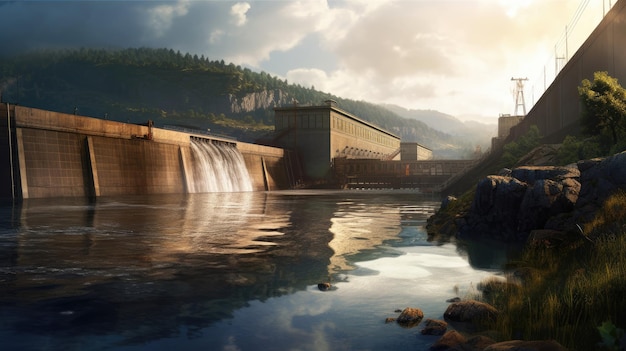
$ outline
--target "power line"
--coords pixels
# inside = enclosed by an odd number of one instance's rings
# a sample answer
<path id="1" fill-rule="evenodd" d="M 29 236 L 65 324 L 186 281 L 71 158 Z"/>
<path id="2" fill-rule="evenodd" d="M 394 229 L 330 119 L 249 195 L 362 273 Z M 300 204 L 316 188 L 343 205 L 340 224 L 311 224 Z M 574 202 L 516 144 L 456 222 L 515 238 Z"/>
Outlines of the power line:
<path id="1" fill-rule="evenodd" d="M 518 116 L 518 107 L 521 106 L 523 110 L 523 114 L 525 117 L 526 113 L 526 110 L 524 96 L 524 81 L 528 81 L 528 78 L 511 78 L 511 81 L 515 81 L 516 83 L 515 94 L 516 96 L 515 101 L 515 105 L 514 116 Z"/>

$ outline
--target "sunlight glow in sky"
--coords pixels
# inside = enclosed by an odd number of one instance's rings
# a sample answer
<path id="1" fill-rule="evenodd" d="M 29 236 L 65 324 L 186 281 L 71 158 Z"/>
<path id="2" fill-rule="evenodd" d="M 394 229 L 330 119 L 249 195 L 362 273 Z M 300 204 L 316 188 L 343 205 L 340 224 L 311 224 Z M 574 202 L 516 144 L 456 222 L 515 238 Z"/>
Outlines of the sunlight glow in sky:
<path id="1" fill-rule="evenodd" d="M 371 102 L 396 104 L 406 108 L 437 110 L 464 119 L 495 121 L 500 113 L 513 113 L 515 105 L 511 77 L 529 77 L 525 91 L 527 110 L 543 91 L 544 73 L 549 84 L 554 77 L 555 57 L 564 56 L 565 31 L 583 4 L 586 9 L 575 26 L 568 28 L 569 58 L 600 21 L 611 0 L 402 0 L 200 1 L 84 1 L 44 1 L 0 2 L 0 39 L 3 43 L 0 55 L 36 48 L 117 48 L 140 47 L 170 48 L 236 64 L 259 72 L 263 71 L 295 83 L 346 98 Z"/>

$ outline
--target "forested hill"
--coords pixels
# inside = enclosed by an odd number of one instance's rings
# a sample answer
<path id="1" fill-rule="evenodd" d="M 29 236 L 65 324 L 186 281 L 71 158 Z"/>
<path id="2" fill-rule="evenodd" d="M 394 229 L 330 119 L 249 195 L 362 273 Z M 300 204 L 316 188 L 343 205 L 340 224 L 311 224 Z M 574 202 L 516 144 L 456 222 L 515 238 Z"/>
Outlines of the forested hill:
<path id="1" fill-rule="evenodd" d="M 273 107 L 296 103 L 303 105 L 318 105 L 329 99 L 336 100 L 341 108 L 363 119 L 395 133 L 405 141 L 415 141 L 432 148 L 439 157 L 461 157 L 469 153 L 474 147 L 443 132 L 432 129 L 422 122 L 401 117 L 389 110 L 375 104 L 345 99 L 307 87 L 292 84 L 263 72 L 259 73 L 222 61 L 213 61 L 201 56 L 185 54 L 168 49 L 96 50 L 90 49 L 36 52 L 0 59 L 0 87 L 3 101 L 31 107 L 133 123 L 143 123 L 152 119 L 156 126 L 173 125 L 200 129 L 233 136 L 240 140 L 252 142 L 273 131 Z"/>

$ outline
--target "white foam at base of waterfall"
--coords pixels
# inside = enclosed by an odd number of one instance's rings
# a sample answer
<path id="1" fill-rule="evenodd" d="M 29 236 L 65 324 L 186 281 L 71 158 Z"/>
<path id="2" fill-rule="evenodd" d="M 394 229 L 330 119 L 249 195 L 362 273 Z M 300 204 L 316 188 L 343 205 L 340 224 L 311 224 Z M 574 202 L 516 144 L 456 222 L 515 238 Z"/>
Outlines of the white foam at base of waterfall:
<path id="1" fill-rule="evenodd" d="M 191 146 L 193 159 L 191 179 L 189 192 L 194 193 L 219 192 L 241 192 L 253 190 L 252 181 L 245 164 L 243 156 L 234 145 L 223 143 L 215 143 L 196 140 L 191 140 Z"/>

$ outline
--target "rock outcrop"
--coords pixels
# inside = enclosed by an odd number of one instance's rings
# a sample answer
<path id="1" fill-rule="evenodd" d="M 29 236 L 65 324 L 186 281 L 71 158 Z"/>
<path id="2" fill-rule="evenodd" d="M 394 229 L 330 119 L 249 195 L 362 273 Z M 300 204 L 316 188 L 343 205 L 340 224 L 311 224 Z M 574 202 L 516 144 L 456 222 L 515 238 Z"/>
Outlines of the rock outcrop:
<path id="1" fill-rule="evenodd" d="M 566 167 L 546 166 L 526 166 L 500 172 L 501 175 L 488 176 L 478 183 L 474 200 L 468 213 L 456 222 L 458 234 L 461 238 L 471 238 L 486 237 L 508 242 L 526 241 L 532 231 L 545 229 L 564 231 L 573 230 L 576 224 L 590 220 L 610 195 L 621 189 L 626 190 L 626 151 L 607 158 L 582 161 Z"/>
<path id="2" fill-rule="evenodd" d="M 547 167 L 526 166 L 511 170 L 509 176 L 489 176 L 478 183 L 474 200 L 469 213 L 460 224 L 459 232 L 462 237 L 486 236 L 504 241 L 518 241 L 525 240 L 533 229 L 543 228 L 548 219 L 557 214 L 573 210 L 578 198 L 581 185 L 578 181 L 580 174 L 577 168 L 569 167 Z"/>
<path id="3" fill-rule="evenodd" d="M 626 151 L 607 158 L 580 161 L 577 165 L 581 173 L 580 182 L 582 186 L 576 208 L 576 214 L 584 217 L 586 220 L 591 219 L 595 212 L 609 196 L 619 190 L 626 190 Z"/>
<path id="4" fill-rule="evenodd" d="M 291 102 L 291 98 L 286 93 L 278 89 L 273 90 L 266 90 L 250 93 L 238 98 L 234 95 L 229 95 L 230 111 L 233 113 L 244 113 L 254 111 L 260 109 L 271 109 L 278 106 L 286 105 Z"/>

